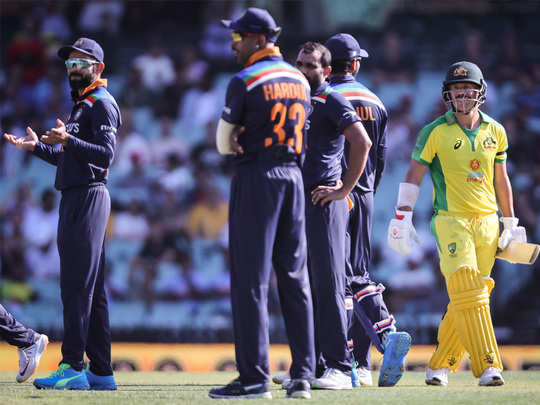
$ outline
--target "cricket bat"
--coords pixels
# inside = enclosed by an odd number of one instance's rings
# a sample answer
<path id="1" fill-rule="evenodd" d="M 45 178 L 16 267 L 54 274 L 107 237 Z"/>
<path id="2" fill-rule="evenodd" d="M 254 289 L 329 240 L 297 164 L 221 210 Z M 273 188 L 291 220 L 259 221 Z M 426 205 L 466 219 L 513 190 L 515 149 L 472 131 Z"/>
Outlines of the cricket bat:
<path id="1" fill-rule="evenodd" d="M 535 262 L 540 252 L 540 245 L 536 244 L 523 242 L 511 241 L 507 247 L 503 250 L 498 252 L 495 257 L 499 259 L 505 260 L 511 263 L 527 264 L 531 265 Z"/>

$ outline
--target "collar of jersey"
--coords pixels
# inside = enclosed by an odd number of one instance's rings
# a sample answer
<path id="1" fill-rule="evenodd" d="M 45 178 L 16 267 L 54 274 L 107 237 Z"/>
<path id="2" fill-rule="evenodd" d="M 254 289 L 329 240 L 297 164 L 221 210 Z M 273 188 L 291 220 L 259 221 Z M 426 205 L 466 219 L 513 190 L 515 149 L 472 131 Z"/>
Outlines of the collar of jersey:
<path id="1" fill-rule="evenodd" d="M 87 93 L 95 89 L 100 86 L 108 87 L 107 86 L 107 79 L 103 78 L 102 78 L 95 80 L 92 84 L 84 89 L 81 94 L 79 98 L 80 99 L 84 98 L 86 94 Z"/>
<path id="2" fill-rule="evenodd" d="M 332 75 L 328 80 L 330 84 L 340 83 L 349 82 L 355 82 L 355 78 L 352 75 L 348 74 L 343 75 L 339 74 L 341 75 Z"/>
<path id="3" fill-rule="evenodd" d="M 312 97 L 318 95 L 323 94 L 327 94 L 331 92 L 332 90 L 332 88 L 330 87 L 328 82 L 324 81 L 316 90 L 312 92 Z"/>
<path id="4" fill-rule="evenodd" d="M 444 117 L 446 121 L 449 125 L 457 123 L 457 120 L 452 110 L 450 110 L 445 113 Z M 480 118 L 482 123 L 486 123 L 491 121 L 490 117 L 486 115 L 480 110 L 478 110 Z"/>
<path id="5" fill-rule="evenodd" d="M 248 67 L 258 61 L 262 59 L 267 57 L 272 56 L 282 57 L 279 47 L 274 46 L 273 48 L 266 48 L 258 51 L 251 55 L 246 64 L 245 67 Z"/>

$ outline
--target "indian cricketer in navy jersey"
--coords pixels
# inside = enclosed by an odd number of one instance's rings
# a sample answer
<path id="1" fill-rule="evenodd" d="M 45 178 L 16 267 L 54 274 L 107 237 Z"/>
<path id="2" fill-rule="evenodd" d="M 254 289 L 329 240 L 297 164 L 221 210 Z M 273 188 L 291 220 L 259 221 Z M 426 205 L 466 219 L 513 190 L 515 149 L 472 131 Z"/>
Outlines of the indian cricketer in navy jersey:
<path id="1" fill-rule="evenodd" d="M 384 356 L 379 381 L 379 386 L 394 386 L 401 377 L 404 371 L 403 362 L 410 346 L 410 336 L 405 332 L 396 332 L 395 320 L 388 310 L 382 296 L 385 286 L 373 282 L 370 277 L 368 268 L 371 257 L 371 247 L 370 240 L 372 225 L 374 195 L 381 178 L 385 163 L 387 111 L 380 99 L 366 87 L 354 79 L 359 70 L 361 59 L 368 57 L 368 53 L 362 49 L 354 37 L 348 34 L 340 33 L 331 37 L 325 44 L 332 54 L 332 72 L 329 78 L 331 88 L 344 96 L 353 106 L 359 116 L 373 144 L 364 171 L 349 195 L 352 201 L 347 228 L 349 253 L 347 257 L 347 294 L 351 304 L 354 295 L 356 317 L 349 317 L 349 337 L 353 338 L 355 360 L 357 361 L 357 372 L 360 385 L 372 385 L 370 369 L 370 350 L 372 342 Z M 345 171 L 349 165 L 348 160 L 350 145 L 346 142 L 344 156 L 342 162 Z"/>
<path id="2" fill-rule="evenodd" d="M 303 168 L 303 175 L 306 193 L 306 230 L 308 245 L 309 269 L 315 310 L 317 363 L 317 377 L 312 383 L 312 388 L 327 389 L 351 389 L 351 361 L 347 346 L 347 317 L 345 305 L 345 278 L 346 229 L 348 210 L 347 196 L 357 182 L 365 166 L 371 142 L 353 107 L 340 93 L 333 90 L 325 80 L 331 71 L 329 50 L 319 43 L 309 42 L 302 45 L 295 64 L 304 74 L 310 83 L 312 109 L 309 119 L 306 156 Z M 345 139 L 350 145 L 349 166 L 343 174 L 341 162 L 344 151 Z"/>
<path id="3" fill-rule="evenodd" d="M 217 130 L 217 147 L 221 154 L 235 153 L 235 172 L 231 186 L 229 218 L 229 248 L 231 268 L 231 294 L 236 356 L 239 377 L 226 386 L 211 389 L 209 395 L 213 398 L 272 398 L 268 385 L 269 376 L 268 349 L 269 344 L 267 303 L 270 272 L 273 266 L 277 278 L 280 299 L 293 361 L 290 371 L 293 382 L 287 391 L 287 397 L 310 398 L 309 380 L 313 377 L 314 363 L 313 309 L 306 260 L 304 189 L 299 163 L 303 152 L 306 119 L 309 110 L 310 96 L 309 85 L 300 71 L 283 61 L 279 48 L 274 45 L 280 31 L 271 15 L 265 9 L 249 8 L 240 18 L 234 21 L 222 20 L 225 27 L 232 29 L 232 47 L 237 61 L 245 67 L 231 79 L 227 91 L 226 102 Z"/>
<path id="4" fill-rule="evenodd" d="M 58 56 L 65 61 L 74 104 L 67 124 L 58 119 L 56 128 L 52 128 L 39 138 L 31 128 L 27 126 L 27 137 L 20 137 L 4 134 L 8 141 L 19 148 L 32 151 L 34 155 L 57 167 L 55 187 L 62 192 L 57 240 L 60 259 L 60 282 L 64 321 L 64 337 L 62 345 L 62 359 L 57 370 L 48 377 L 34 380 L 36 388 L 58 389 L 99 390 L 116 390 L 111 363 L 111 341 L 107 300 L 104 285 L 104 245 L 105 231 L 110 212 L 110 198 L 106 186 L 109 168 L 114 156 L 117 131 L 121 124 L 121 117 L 117 103 L 106 88 L 108 80 L 100 78 L 105 66 L 102 47 L 92 39 L 80 38 L 73 45 L 60 48 Z M 83 370 L 85 351 L 90 361 L 88 371 Z"/>

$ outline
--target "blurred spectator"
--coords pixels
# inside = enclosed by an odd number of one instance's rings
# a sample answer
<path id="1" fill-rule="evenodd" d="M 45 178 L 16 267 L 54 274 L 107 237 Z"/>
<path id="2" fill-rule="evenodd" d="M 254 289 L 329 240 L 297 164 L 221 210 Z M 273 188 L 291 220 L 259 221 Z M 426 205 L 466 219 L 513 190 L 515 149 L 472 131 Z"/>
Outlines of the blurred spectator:
<path id="1" fill-rule="evenodd" d="M 172 154 L 177 156 L 181 161 L 185 161 L 188 156 L 188 147 L 181 137 L 174 133 L 173 128 L 174 123 L 168 116 L 162 116 L 159 120 L 159 135 L 152 143 L 152 160 L 153 164 L 159 167 L 166 167 L 168 157 Z"/>
<path id="2" fill-rule="evenodd" d="M 197 184 L 195 192 L 196 198 L 195 203 L 188 214 L 187 229 L 192 238 L 202 238 L 215 239 L 222 233 L 227 224 L 228 216 L 228 203 L 220 194 L 213 184 L 212 179 L 208 170 L 199 170 L 196 175 L 197 177 Z"/>
<path id="3" fill-rule="evenodd" d="M 407 56 L 402 40 L 402 36 L 398 33 L 394 31 L 390 31 L 384 34 L 382 55 L 378 56 L 372 63 L 373 69 L 373 83 L 375 88 L 384 83 L 409 83 L 413 81 L 417 71 L 414 57 Z"/>
<path id="4" fill-rule="evenodd" d="M 143 107 L 151 106 L 155 98 L 151 90 L 145 87 L 143 83 L 142 71 L 132 65 L 128 70 L 126 82 L 119 97 L 120 104 L 130 108 Z"/>
<path id="5" fill-rule="evenodd" d="M 65 7 L 65 3 L 54 0 L 45 0 L 42 8 L 37 10 L 37 15 L 41 23 L 41 34 L 43 38 L 61 43 L 67 43 L 70 39 L 72 34 L 70 26 L 64 12 Z"/>
<path id="6" fill-rule="evenodd" d="M 141 166 L 145 166 L 149 164 L 151 160 L 151 153 L 152 151 L 148 142 L 145 138 L 135 131 L 133 124 L 133 110 L 128 108 L 122 108 L 122 117 L 123 123 L 118 132 L 117 147 L 116 155 L 114 161 L 114 171 L 116 175 L 121 176 L 132 170 L 132 156 L 138 156 Z"/>
<path id="7" fill-rule="evenodd" d="M 387 130 L 387 152 L 386 161 L 389 167 L 398 162 L 406 161 L 409 159 L 415 143 L 418 132 L 417 124 L 414 119 L 411 113 L 412 102 L 412 98 L 408 96 L 403 96 L 397 108 L 390 111 Z"/>
<path id="8" fill-rule="evenodd" d="M 127 210 L 118 212 L 114 216 L 112 226 L 112 230 L 113 236 L 120 239 L 138 241 L 142 242 L 150 231 L 148 222 L 145 215 L 143 203 L 135 198 L 132 198 L 128 205 Z"/>
<path id="9" fill-rule="evenodd" d="M 179 116 L 181 120 L 203 126 L 207 125 L 210 122 L 214 122 L 218 120 L 221 109 L 221 100 L 218 96 L 217 90 L 214 86 L 214 73 L 209 70 L 204 75 L 199 85 L 187 91 L 181 101 L 179 108 Z"/>
<path id="10" fill-rule="evenodd" d="M 136 57 L 133 62 L 133 67 L 141 72 L 141 77 L 144 88 L 148 89 L 155 93 L 159 93 L 165 87 L 173 83 L 175 79 L 175 73 L 173 61 L 165 51 L 162 45 L 155 40 L 152 40 L 146 52 Z"/>
<path id="11" fill-rule="evenodd" d="M 58 253 L 57 244 L 58 212 L 56 205 L 56 192 L 49 188 L 42 192 L 40 206 L 31 207 L 24 212 L 22 227 L 23 236 L 26 243 L 25 250 L 25 260 L 27 268 L 30 269 L 32 277 L 39 279 L 44 278 L 58 278 L 60 273 L 60 258 Z"/>
<path id="12" fill-rule="evenodd" d="M 194 185 L 193 177 L 191 169 L 186 165 L 186 161 L 180 156 L 174 153 L 169 153 L 166 158 L 166 164 L 165 169 L 161 173 L 158 180 L 159 185 L 164 189 L 168 191 L 173 191 L 178 194 L 185 196 L 191 191 Z"/>
<path id="13" fill-rule="evenodd" d="M 81 32 L 93 33 L 102 32 L 107 32 L 113 34 L 118 32 L 122 18 L 124 14 L 124 2 L 121 0 L 94 0 L 85 2 L 79 16 L 78 27 Z"/>

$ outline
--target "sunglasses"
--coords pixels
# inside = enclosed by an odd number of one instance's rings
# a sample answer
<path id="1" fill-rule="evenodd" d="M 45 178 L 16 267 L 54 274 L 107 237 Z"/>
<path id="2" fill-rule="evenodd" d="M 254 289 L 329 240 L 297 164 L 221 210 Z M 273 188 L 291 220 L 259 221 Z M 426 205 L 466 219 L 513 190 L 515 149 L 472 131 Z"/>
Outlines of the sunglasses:
<path id="1" fill-rule="evenodd" d="M 72 59 L 66 59 L 65 64 L 67 69 L 76 68 L 80 69 L 81 68 L 87 68 L 95 64 L 99 64 L 99 62 L 87 59 L 81 58 L 74 58 Z"/>
<path id="2" fill-rule="evenodd" d="M 239 42 L 243 40 L 244 38 L 249 37 L 255 37 L 260 35 L 262 34 L 252 33 L 245 33 L 234 31 L 232 33 L 232 38 L 233 42 Z"/>

